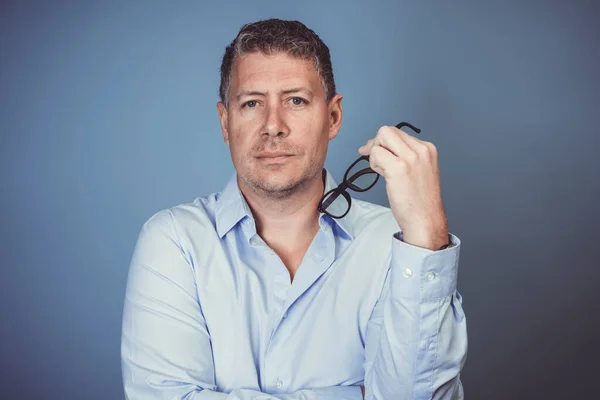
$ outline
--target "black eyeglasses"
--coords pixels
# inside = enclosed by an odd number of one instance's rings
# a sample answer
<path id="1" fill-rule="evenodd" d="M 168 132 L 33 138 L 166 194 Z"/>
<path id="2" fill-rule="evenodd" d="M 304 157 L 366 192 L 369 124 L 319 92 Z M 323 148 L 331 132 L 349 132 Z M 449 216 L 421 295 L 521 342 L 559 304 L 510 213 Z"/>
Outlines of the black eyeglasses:
<path id="1" fill-rule="evenodd" d="M 348 168 L 340 185 L 326 193 L 321 200 L 318 206 L 318 211 L 326 214 L 333 218 L 338 219 L 342 218 L 349 212 L 351 205 L 351 197 L 347 190 L 350 189 L 359 192 L 366 192 L 376 185 L 380 175 L 369 167 L 369 156 L 361 156 L 354 162 Z M 402 122 L 396 125 L 396 128 L 408 127 L 417 133 L 421 133 L 421 130 L 406 122 Z M 345 200 L 335 201 L 341 196 Z M 336 206 L 331 208 L 331 206 L 336 201 Z M 363 166 L 358 164 L 362 162 Z"/>

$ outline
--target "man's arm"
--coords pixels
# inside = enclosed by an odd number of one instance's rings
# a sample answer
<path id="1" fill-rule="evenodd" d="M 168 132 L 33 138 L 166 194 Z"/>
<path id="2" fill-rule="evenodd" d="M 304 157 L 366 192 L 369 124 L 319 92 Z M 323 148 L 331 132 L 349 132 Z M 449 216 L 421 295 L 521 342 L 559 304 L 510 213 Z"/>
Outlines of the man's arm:
<path id="1" fill-rule="evenodd" d="M 123 379 L 126 398 L 147 400 L 158 399 L 179 399 L 248 400 L 252 399 L 271 400 L 345 399 L 350 400 L 362 399 L 360 386 L 344 386 L 301 390 L 294 393 L 273 396 L 253 390 L 239 389 L 226 393 L 216 391 L 214 363 L 209 334 L 197 295 L 193 270 L 185 255 L 176 231 L 176 226 L 170 211 L 164 211 L 157 214 L 144 225 L 139 236 L 130 266 L 124 309 L 121 350 Z"/>
<path id="2" fill-rule="evenodd" d="M 466 318 L 462 308 L 462 297 L 456 290 L 460 240 L 451 234 L 453 247 L 436 252 L 404 243 L 401 234 L 393 239 L 391 261 L 381 295 L 369 321 L 366 335 L 365 388 L 365 399 L 462 399 L 462 385 L 460 381 L 460 372 L 466 360 L 467 348 Z"/>

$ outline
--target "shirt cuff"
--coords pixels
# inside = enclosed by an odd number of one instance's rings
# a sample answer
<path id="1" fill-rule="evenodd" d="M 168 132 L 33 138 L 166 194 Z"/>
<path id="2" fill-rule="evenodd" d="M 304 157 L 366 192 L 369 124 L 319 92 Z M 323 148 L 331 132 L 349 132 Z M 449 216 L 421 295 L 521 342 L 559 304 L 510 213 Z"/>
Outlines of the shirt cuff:
<path id="1" fill-rule="evenodd" d="M 412 299 L 424 301 L 429 301 L 450 296 L 455 292 L 457 283 L 458 265 L 461 241 L 453 234 L 449 234 L 452 246 L 444 250 L 434 251 L 409 244 L 403 241 L 402 232 L 394 234 L 392 247 L 391 264 L 391 276 L 392 296 L 396 298 Z"/>
<path id="2" fill-rule="evenodd" d="M 333 386 L 335 387 L 330 387 L 316 388 L 312 390 L 316 393 L 316 400 L 363 400 L 362 390 L 361 390 L 360 386 Z"/>

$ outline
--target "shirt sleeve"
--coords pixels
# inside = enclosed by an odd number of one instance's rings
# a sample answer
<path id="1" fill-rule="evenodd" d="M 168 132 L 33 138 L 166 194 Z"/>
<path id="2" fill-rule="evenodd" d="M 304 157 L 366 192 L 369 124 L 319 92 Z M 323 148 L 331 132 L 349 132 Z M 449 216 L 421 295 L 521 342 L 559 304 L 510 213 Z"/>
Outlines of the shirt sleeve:
<path id="1" fill-rule="evenodd" d="M 228 394 L 216 392 L 210 392 L 206 391 L 201 393 L 198 397 L 192 397 L 193 399 L 212 400 L 229 400 L 233 399 L 240 400 L 363 400 L 362 392 L 359 386 L 333 386 L 313 389 L 300 390 L 291 394 L 285 394 L 269 395 L 258 391 L 243 389 L 237 389 Z"/>
<path id="2" fill-rule="evenodd" d="M 361 389 L 357 386 L 345 386 L 300 390 L 290 394 L 269 395 L 256 390 L 238 389 L 228 393 L 218 392 L 215 382 L 215 372 L 210 338 L 197 294 L 193 269 L 178 237 L 176 227 L 171 213 L 167 209 L 157 214 L 145 223 L 139 235 L 130 265 L 124 307 L 121 348 L 122 373 L 126 399 L 144 400 L 163 399 L 248 400 L 252 399 L 271 400 L 328 400 L 332 399 L 353 400 L 362 399 Z"/>
<path id="3" fill-rule="evenodd" d="M 365 347 L 365 399 L 390 399 L 394 398 L 447 400 L 464 398 L 460 375 L 467 356 L 467 338 L 466 319 L 462 306 L 462 296 L 456 291 L 460 241 L 455 235 L 450 234 L 452 246 L 444 250 L 434 251 L 411 245 L 402 241 L 402 233 L 397 233 L 393 239 L 390 264 L 379 299 L 368 322 Z"/>

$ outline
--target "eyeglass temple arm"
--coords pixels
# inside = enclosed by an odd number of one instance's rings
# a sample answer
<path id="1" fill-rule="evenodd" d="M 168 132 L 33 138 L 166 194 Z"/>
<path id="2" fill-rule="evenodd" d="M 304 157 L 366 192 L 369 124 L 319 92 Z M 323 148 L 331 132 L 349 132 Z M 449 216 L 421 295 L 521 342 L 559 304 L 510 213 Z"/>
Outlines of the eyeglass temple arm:
<path id="1" fill-rule="evenodd" d="M 409 128 L 417 133 L 421 133 L 421 129 L 417 128 L 411 124 L 407 122 L 400 122 L 400 123 L 396 125 L 396 128 L 400 129 L 405 126 L 409 127 Z"/>

